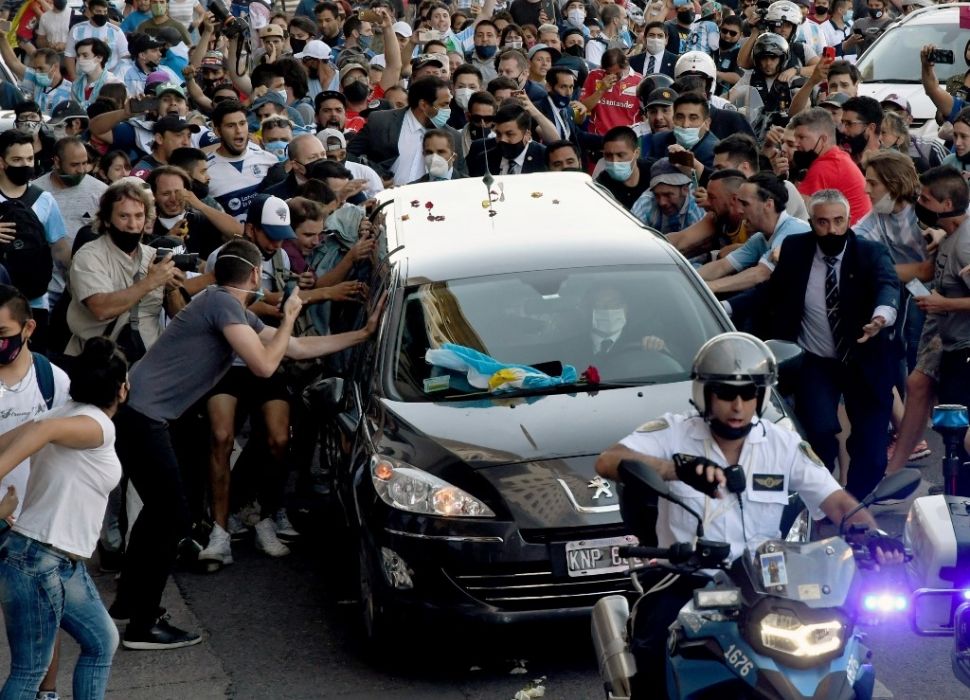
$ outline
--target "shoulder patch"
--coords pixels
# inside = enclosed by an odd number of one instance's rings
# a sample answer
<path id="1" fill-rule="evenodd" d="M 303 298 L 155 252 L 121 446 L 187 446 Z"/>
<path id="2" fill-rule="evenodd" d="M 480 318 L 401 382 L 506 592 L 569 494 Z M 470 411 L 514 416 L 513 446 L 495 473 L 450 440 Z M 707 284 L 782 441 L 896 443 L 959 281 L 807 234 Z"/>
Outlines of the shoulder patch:
<path id="1" fill-rule="evenodd" d="M 799 450 L 810 460 L 817 465 L 824 468 L 824 464 L 807 441 L 799 441 Z"/>
<path id="2" fill-rule="evenodd" d="M 663 430 L 669 428 L 670 426 L 667 420 L 663 418 L 659 418 L 646 423 L 637 428 L 635 432 L 640 433 L 648 433 Z"/>

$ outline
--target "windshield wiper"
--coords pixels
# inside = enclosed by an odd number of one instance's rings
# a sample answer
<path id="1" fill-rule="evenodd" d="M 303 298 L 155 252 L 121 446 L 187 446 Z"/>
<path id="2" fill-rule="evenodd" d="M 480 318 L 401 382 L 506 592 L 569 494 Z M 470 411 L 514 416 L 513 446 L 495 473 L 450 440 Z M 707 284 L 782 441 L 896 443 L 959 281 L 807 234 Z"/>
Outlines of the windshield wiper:
<path id="1" fill-rule="evenodd" d="M 458 401 L 479 399 L 481 398 L 498 399 L 559 394 L 582 393 L 591 393 L 595 391 L 653 385 L 656 381 L 648 380 L 640 380 L 625 382 L 600 382 L 596 384 L 581 382 L 553 385 L 541 387 L 527 387 L 498 392 L 493 392 L 486 390 L 443 396 L 434 400 L 447 401 Z"/>

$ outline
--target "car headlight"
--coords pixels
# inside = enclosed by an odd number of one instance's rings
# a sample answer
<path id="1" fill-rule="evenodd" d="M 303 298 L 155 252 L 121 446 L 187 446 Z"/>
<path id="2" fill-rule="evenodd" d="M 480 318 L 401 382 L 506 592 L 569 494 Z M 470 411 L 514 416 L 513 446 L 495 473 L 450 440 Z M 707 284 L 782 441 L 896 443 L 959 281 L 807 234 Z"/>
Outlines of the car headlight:
<path id="1" fill-rule="evenodd" d="M 765 648 L 799 658 L 812 658 L 826 655 L 838 650 L 842 647 L 844 626 L 839 620 L 828 620 L 805 625 L 798 617 L 782 612 L 772 612 L 764 616 L 759 625 L 760 642 Z"/>
<path id="2" fill-rule="evenodd" d="M 371 472 L 374 488 L 383 501 L 394 508 L 409 512 L 448 517 L 495 517 L 495 513 L 483 502 L 459 488 L 435 476 L 416 468 L 384 457 L 374 456 L 371 460 Z"/>

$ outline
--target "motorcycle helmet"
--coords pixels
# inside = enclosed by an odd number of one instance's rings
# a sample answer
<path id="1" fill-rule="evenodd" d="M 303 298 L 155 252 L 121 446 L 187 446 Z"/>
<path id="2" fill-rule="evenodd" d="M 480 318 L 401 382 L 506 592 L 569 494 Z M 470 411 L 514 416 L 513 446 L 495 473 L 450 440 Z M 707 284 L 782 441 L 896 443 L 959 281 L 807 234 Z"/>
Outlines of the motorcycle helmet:
<path id="1" fill-rule="evenodd" d="M 765 17 L 765 22 L 769 24 L 776 22 L 788 22 L 792 24 L 796 27 L 800 25 L 804 19 L 801 10 L 795 3 L 788 0 L 777 0 L 768 7 Z"/>
<path id="2" fill-rule="evenodd" d="M 639 84 L 637 88 L 637 96 L 641 107 L 645 107 L 649 96 L 656 88 L 670 88 L 673 83 L 673 79 L 664 74 L 652 74 L 644 77 Z"/>
<path id="3" fill-rule="evenodd" d="M 674 74 L 675 79 L 679 78 L 682 74 L 689 73 L 701 74 L 712 80 L 716 80 L 717 69 L 713 59 L 710 55 L 702 51 L 689 51 L 680 56 L 675 65 Z"/>
<path id="4" fill-rule="evenodd" d="M 788 60 L 790 52 L 789 44 L 784 38 L 779 35 L 770 32 L 760 35 L 754 45 L 752 52 L 752 59 L 756 62 L 761 58 L 768 56 L 774 56 L 781 58 L 780 65 L 783 67 Z"/>
<path id="5" fill-rule="evenodd" d="M 719 335 L 706 342 L 699 350 L 694 359 L 691 372 L 692 386 L 692 401 L 702 416 L 707 417 L 709 400 L 708 385 L 714 383 L 740 385 L 755 384 L 758 388 L 757 414 L 761 414 L 771 388 L 777 383 L 778 373 L 777 361 L 773 353 L 764 342 L 752 335 L 740 332 L 727 332 Z"/>

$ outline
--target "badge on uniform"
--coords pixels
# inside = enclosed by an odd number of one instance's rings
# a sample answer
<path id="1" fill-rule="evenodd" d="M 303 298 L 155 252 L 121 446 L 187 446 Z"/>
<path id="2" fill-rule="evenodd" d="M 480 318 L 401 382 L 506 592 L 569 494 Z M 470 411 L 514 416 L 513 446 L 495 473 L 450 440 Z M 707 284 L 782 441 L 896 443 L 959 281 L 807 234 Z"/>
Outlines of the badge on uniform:
<path id="1" fill-rule="evenodd" d="M 815 452 L 808 442 L 802 440 L 799 444 L 799 448 L 804 455 L 815 464 L 821 467 L 825 467 L 825 465 Z"/>
<path id="2" fill-rule="evenodd" d="M 670 427 L 668 421 L 662 418 L 659 418 L 646 423 L 637 428 L 635 432 L 640 433 L 647 433 L 654 432 L 666 429 Z"/>
<path id="3" fill-rule="evenodd" d="M 773 491 L 780 492 L 784 490 L 784 476 L 773 474 L 758 474 L 756 473 L 752 475 L 752 489 L 756 491 Z"/>

